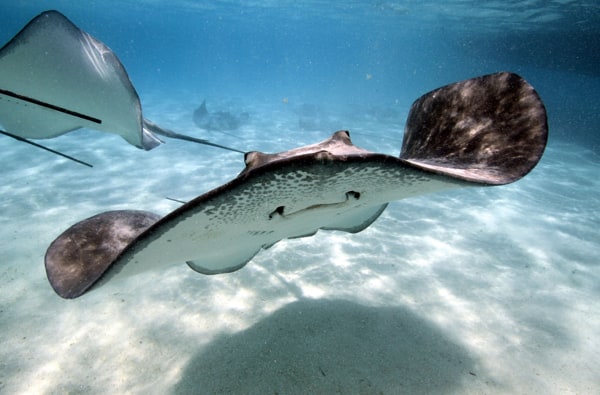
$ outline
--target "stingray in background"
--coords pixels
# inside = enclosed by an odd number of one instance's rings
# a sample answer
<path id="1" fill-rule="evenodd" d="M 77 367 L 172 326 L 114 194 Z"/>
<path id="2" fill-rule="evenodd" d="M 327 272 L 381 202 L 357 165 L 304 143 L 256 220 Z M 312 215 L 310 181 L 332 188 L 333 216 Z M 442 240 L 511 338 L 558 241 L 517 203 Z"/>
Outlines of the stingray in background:
<path id="1" fill-rule="evenodd" d="M 237 129 L 244 124 L 248 122 L 249 115 L 246 111 L 237 116 L 227 111 L 218 111 L 211 113 L 209 113 L 206 107 L 206 102 L 204 99 L 202 103 L 193 113 L 193 121 L 197 127 L 210 131 L 218 131 L 223 132 L 236 130 Z"/>
<path id="2" fill-rule="evenodd" d="M 370 152 L 352 145 L 348 131 L 338 131 L 327 141 L 276 154 L 249 152 L 245 155 L 246 167 L 235 179 L 194 199 L 162 218 L 149 212 L 126 210 L 104 212 L 73 225 L 52 242 L 45 255 L 46 272 L 53 289 L 64 298 L 77 298 L 101 279 L 128 275 L 182 262 L 203 274 L 225 273 L 240 269 L 260 251 L 283 239 L 312 236 L 320 229 L 359 232 L 371 225 L 385 209 L 388 202 L 442 190 L 477 185 L 500 185 L 514 182 L 528 173 L 539 162 L 547 141 L 547 120 L 544 106 L 534 88 L 516 74 L 504 72 L 476 78 L 443 87 L 426 94 L 413 103 L 406 124 L 400 157 Z"/>
<path id="3" fill-rule="evenodd" d="M 304 103 L 299 106 L 294 111 L 298 117 L 298 127 L 304 131 L 317 131 L 330 130 L 334 125 L 339 123 L 339 119 L 333 116 L 327 111 L 315 104 L 308 103 Z"/>
<path id="4" fill-rule="evenodd" d="M 6 129 L 3 133 L 19 140 L 52 138 L 80 128 L 88 128 L 118 134 L 131 144 L 139 148 L 150 150 L 162 142 L 157 135 L 197 142 L 235 151 L 243 152 L 203 140 L 173 132 L 144 119 L 139 97 L 131 82 L 125 69 L 115 54 L 104 44 L 81 30 L 63 15 L 56 11 L 46 11 L 31 20 L 19 33 L 0 49 L 0 124 Z"/>

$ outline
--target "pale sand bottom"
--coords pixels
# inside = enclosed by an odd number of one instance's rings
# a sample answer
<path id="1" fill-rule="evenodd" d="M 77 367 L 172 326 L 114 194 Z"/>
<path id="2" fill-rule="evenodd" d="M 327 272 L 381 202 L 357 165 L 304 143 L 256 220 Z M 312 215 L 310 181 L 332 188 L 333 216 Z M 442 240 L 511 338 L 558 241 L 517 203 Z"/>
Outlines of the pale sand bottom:
<path id="1" fill-rule="evenodd" d="M 46 247 L 60 232 L 77 221 L 101 211 L 122 208 L 146 209 L 164 214 L 178 206 L 163 197 L 189 199 L 234 177 L 242 165 L 241 155 L 172 142 L 148 154 L 133 149 L 117 139 L 85 131 L 49 142 L 96 164 L 92 171 L 0 138 L 3 165 L 0 216 L 0 392 L 5 393 L 400 393 L 592 393 L 600 391 L 599 329 L 600 257 L 598 157 L 573 145 L 551 144 L 539 166 L 525 179 L 506 187 L 467 189 L 393 203 L 374 226 L 357 235 L 321 231 L 316 237 L 282 242 L 256 256 L 246 267 L 236 273 L 209 277 L 192 272 L 184 264 L 108 284 L 71 302 L 56 297 L 46 280 L 42 261 Z M 293 143 L 278 138 L 261 148 L 262 125 L 244 128 L 244 141 L 254 149 L 284 149 L 325 139 L 329 134 L 304 133 Z M 218 143 L 241 144 L 231 137 L 222 136 Z M 400 143 L 384 143 L 387 153 Z M 75 141 L 89 141 L 88 147 L 77 147 Z M 368 126 L 358 125 L 356 139 Z"/>

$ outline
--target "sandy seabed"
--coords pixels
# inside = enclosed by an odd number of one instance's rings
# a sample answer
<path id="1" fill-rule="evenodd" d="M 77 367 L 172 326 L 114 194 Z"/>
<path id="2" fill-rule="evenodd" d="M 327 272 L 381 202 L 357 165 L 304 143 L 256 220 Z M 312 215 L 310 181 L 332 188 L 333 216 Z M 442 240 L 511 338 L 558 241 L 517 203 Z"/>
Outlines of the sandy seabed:
<path id="1" fill-rule="evenodd" d="M 509 186 L 455 190 L 392 203 L 376 224 L 356 235 L 321 231 L 315 237 L 283 241 L 257 255 L 245 268 L 229 275 L 202 276 L 183 264 L 108 283 L 76 300 L 63 300 L 54 293 L 47 281 L 42 260 L 49 243 L 70 225 L 99 212 L 115 209 L 144 209 L 165 215 L 179 204 L 164 197 L 188 200 L 233 178 L 244 167 L 242 155 L 173 140 L 151 152 L 138 151 L 115 136 L 83 130 L 43 143 L 95 164 L 92 170 L 4 137 L 0 138 L 2 181 L 0 185 L 0 393 L 174 393 L 281 393 L 408 393 L 506 393 L 583 394 L 600 392 L 600 308 L 600 196 L 600 157 L 582 147 L 551 140 L 540 164 L 525 178 Z M 279 151 L 321 141 L 335 130 L 297 132 L 295 113 L 284 109 L 259 116 L 265 108 L 248 108 L 252 120 L 232 135 L 195 131 L 188 113 L 177 102 L 149 106 L 147 113 L 166 126 L 244 150 Z M 400 148 L 399 128 L 366 116 L 338 128 L 351 128 L 356 145 L 394 155 Z"/>

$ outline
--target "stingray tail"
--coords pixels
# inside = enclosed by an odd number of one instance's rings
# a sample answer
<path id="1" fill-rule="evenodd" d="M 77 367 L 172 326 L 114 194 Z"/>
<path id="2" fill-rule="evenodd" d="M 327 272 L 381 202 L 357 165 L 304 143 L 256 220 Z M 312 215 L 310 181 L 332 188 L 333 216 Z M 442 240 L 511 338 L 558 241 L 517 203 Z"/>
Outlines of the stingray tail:
<path id="1" fill-rule="evenodd" d="M 16 140 L 36 147 L 52 153 L 88 167 L 94 167 L 91 164 L 68 155 L 56 150 L 52 149 L 40 144 L 36 143 L 24 138 L 7 132 L 3 130 L 0 130 L 0 134 L 10 137 Z"/>
<path id="2" fill-rule="evenodd" d="M 546 110 L 538 94 L 528 82 L 514 73 L 501 72 L 455 83 L 434 90 L 422 96 L 413 103 L 407 119 L 400 158 L 421 169 L 479 183 L 495 185 L 511 183 L 521 178 L 534 168 L 542 156 L 547 141 L 548 129 Z"/>
<path id="3" fill-rule="evenodd" d="M 237 149 L 222 145 L 214 143 L 204 139 L 201 139 L 186 135 L 178 133 L 172 131 L 161 127 L 146 119 L 143 119 L 143 129 L 151 134 L 156 134 L 171 138 L 183 140 L 211 146 L 231 151 L 240 153 L 245 154 L 245 152 Z"/>

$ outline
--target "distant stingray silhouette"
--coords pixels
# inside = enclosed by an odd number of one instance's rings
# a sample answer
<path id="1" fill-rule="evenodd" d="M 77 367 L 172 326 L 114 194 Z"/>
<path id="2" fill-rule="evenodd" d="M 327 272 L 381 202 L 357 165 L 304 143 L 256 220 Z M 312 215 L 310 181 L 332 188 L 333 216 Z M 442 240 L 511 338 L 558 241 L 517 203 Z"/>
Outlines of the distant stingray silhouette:
<path id="1" fill-rule="evenodd" d="M 224 111 L 220 111 L 209 113 L 206 107 L 206 101 L 204 100 L 200 106 L 194 111 L 193 116 L 194 123 L 199 127 L 206 130 L 223 132 L 228 131 L 232 131 L 237 129 L 249 120 L 249 115 L 247 112 L 243 112 L 236 116 L 229 112 Z"/>

